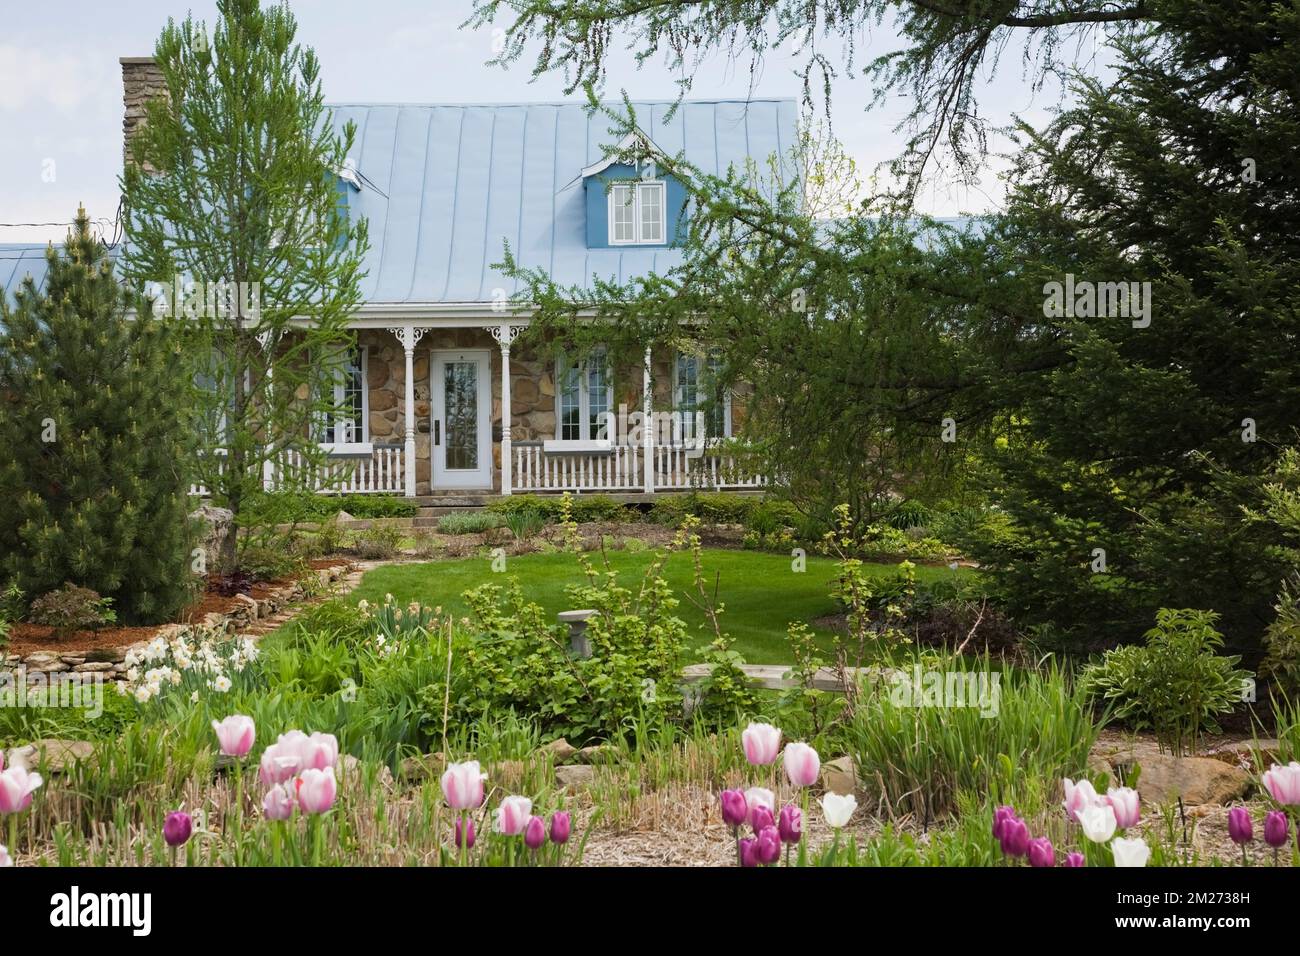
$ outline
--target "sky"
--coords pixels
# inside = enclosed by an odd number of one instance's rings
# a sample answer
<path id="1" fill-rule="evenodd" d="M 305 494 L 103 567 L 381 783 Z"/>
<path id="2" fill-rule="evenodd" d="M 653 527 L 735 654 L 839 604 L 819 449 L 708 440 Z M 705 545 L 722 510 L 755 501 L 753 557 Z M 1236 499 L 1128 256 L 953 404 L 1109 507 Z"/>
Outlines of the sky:
<path id="1" fill-rule="evenodd" d="M 215 0 L 116 0 L 49 0 L 6 5 L 0 43 L 0 243 L 60 241 L 78 205 L 83 202 L 91 218 L 111 223 L 118 205 L 117 178 L 121 170 L 122 93 L 119 57 L 148 55 L 169 16 L 181 20 L 188 11 L 211 26 L 215 21 Z M 525 102 L 563 99 L 563 77 L 554 74 L 532 80 L 529 55 L 507 68 L 485 65 L 493 55 L 493 28 L 460 29 L 472 8 L 472 0 L 293 0 L 301 41 L 319 53 L 326 99 L 340 102 Z M 840 76 L 833 87 L 831 115 L 835 133 L 861 170 L 870 170 L 900 153 L 904 136 L 893 129 L 911 105 L 903 97 L 868 112 L 872 91 L 860 76 Z M 692 97 L 799 96 L 802 87 L 793 70 L 806 58 L 791 47 L 768 52 L 752 77 L 748 52 L 736 61 L 719 53 L 693 72 Z M 1051 85 L 1035 93 L 1022 74 L 1018 56 L 1008 54 L 982 91 L 981 103 L 992 122 L 1005 123 L 1014 113 L 1040 126 L 1059 103 L 1059 88 Z M 999 175 L 1006 162 L 992 156 L 974 189 L 957 185 L 936 174 L 918 199 L 920 211 L 941 216 L 976 213 L 998 207 L 1002 194 Z M 623 37 L 608 70 L 608 92 L 626 91 L 634 98 L 674 98 L 677 76 L 662 60 L 636 65 Z M 898 45 L 887 27 L 859 40 L 858 64 Z"/>

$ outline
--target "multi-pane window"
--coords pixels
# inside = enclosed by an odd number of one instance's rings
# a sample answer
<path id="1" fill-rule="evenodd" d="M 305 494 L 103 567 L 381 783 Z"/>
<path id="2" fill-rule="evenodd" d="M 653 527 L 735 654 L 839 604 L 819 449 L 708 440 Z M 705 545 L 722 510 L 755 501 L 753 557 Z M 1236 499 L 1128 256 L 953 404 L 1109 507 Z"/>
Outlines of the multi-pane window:
<path id="1" fill-rule="evenodd" d="M 367 440 L 368 425 L 366 413 L 367 400 L 366 391 L 366 348 L 350 349 L 340 364 L 336 374 L 332 401 L 334 414 L 325 419 L 323 441 L 332 444 L 360 443 Z"/>
<path id="2" fill-rule="evenodd" d="M 716 353 L 710 353 L 706 359 L 696 355 L 678 353 L 674 377 L 674 406 L 678 414 L 674 438 L 683 441 L 691 441 L 700 438 L 730 438 L 730 397 L 715 385 L 722 361 Z M 706 412 L 703 423 L 706 434 L 699 435 L 700 414 Z"/>
<path id="3" fill-rule="evenodd" d="M 608 413 L 612 410 L 613 398 L 612 375 L 605 350 L 598 347 L 583 361 L 561 358 L 556 367 L 562 369 L 557 396 L 558 412 L 558 437 L 563 440 L 611 439 L 608 426 Z"/>
<path id="4" fill-rule="evenodd" d="M 610 190 L 610 245 L 635 244 L 661 244 L 665 242 L 665 184 L 661 182 L 635 182 L 613 184 Z"/>

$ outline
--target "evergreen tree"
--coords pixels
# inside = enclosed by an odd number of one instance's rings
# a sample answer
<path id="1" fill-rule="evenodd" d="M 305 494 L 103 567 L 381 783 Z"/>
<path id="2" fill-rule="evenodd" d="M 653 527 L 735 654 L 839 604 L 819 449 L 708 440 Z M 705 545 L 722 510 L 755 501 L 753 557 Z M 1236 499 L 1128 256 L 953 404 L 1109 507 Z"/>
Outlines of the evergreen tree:
<path id="1" fill-rule="evenodd" d="M 171 333 L 120 282 L 102 244 L 92 235 L 86 211 L 80 210 L 64 250 L 48 250 L 49 270 L 42 290 L 28 277 L 11 302 L 0 300 L 0 448 L 5 448 L 0 478 L 0 575 L 17 582 L 31 599 L 71 581 L 112 599 L 119 620 L 132 624 L 165 621 L 185 605 L 192 593 L 186 464 L 189 459 L 181 418 L 185 384 L 175 371 L 179 353 Z"/>

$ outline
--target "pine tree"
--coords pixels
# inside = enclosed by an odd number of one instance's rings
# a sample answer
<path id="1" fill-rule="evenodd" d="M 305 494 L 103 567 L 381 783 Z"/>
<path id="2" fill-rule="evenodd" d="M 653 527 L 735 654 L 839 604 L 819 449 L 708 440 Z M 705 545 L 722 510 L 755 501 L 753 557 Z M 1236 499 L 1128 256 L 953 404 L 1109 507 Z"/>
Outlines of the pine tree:
<path id="1" fill-rule="evenodd" d="M 112 599 L 119 622 L 148 623 L 169 619 L 192 595 L 186 465 L 190 458 L 181 419 L 185 382 L 176 372 L 178 356 L 172 332 L 121 284 L 101 243 L 93 236 L 84 208 L 79 213 L 64 250 L 48 249 L 49 269 L 43 290 L 28 277 L 12 302 L 0 300 L 0 447 L 5 449 L 0 471 L 0 576 L 16 581 L 31 599 L 71 581 Z"/>

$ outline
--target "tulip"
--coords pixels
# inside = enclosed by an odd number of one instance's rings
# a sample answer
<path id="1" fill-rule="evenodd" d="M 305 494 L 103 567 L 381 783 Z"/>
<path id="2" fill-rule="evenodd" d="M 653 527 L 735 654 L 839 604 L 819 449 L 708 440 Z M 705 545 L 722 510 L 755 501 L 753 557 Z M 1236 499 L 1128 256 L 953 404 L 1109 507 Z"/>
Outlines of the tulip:
<path id="1" fill-rule="evenodd" d="M 747 821 L 748 817 L 748 808 L 744 793 L 738 789 L 723 790 L 720 796 L 723 822 L 734 829 Z"/>
<path id="2" fill-rule="evenodd" d="M 757 846 L 758 842 L 757 838 L 743 838 L 739 842 L 739 852 L 741 863 L 743 867 L 756 867 L 759 863 L 757 852 Z"/>
<path id="3" fill-rule="evenodd" d="M 1029 841 L 1028 850 L 1028 858 L 1031 866 L 1039 868 L 1050 868 L 1055 866 L 1055 852 L 1050 840 L 1045 836 Z"/>
<path id="4" fill-rule="evenodd" d="M 1125 829 L 1135 826 L 1139 822 L 1140 814 L 1140 797 L 1136 790 L 1124 786 L 1124 788 L 1109 788 L 1105 799 L 1114 811 L 1118 828 Z"/>
<path id="5" fill-rule="evenodd" d="M 1063 779 L 1064 798 L 1063 805 L 1068 817 L 1078 823 L 1080 813 L 1087 808 L 1101 801 L 1090 781 L 1082 779 L 1076 783 L 1069 778 Z"/>
<path id="6" fill-rule="evenodd" d="M 4 868 L 13 867 L 13 862 L 6 847 L 4 845 L 0 845 L 0 868 Z M 0 757 L 0 763 L 2 763 L 2 757 Z"/>
<path id="7" fill-rule="evenodd" d="M 496 830 L 504 835 L 515 836 L 523 834 L 527 826 L 532 808 L 532 802 L 529 798 L 521 796 L 506 796 L 496 811 Z"/>
<path id="8" fill-rule="evenodd" d="M 1274 800 L 1283 805 L 1300 805 L 1300 762 L 1292 761 L 1286 766 L 1272 765 L 1271 769 L 1263 774 L 1262 782 Z"/>
<path id="9" fill-rule="evenodd" d="M 292 730 L 279 736 L 275 743 L 267 747 L 262 756 L 259 767 L 259 776 L 262 782 L 268 786 L 287 782 L 297 775 L 302 768 L 301 742 L 308 738 L 300 731 Z"/>
<path id="10" fill-rule="evenodd" d="M 290 790 L 285 784 L 276 784 L 270 788 L 264 797 L 262 804 L 263 814 L 267 819 L 281 821 L 290 819 L 293 813 L 295 802 Z"/>
<path id="11" fill-rule="evenodd" d="M 232 715 L 221 721 L 212 720 L 212 727 L 217 737 L 222 755 L 238 758 L 243 758 L 250 752 L 255 740 L 255 725 L 252 718 L 241 715 Z"/>
<path id="12" fill-rule="evenodd" d="M 1027 823 L 1018 817 L 1005 820 L 1002 828 L 1001 847 L 1004 854 L 1012 858 L 1022 857 L 1028 855 L 1031 839 Z"/>
<path id="13" fill-rule="evenodd" d="M 164 821 L 163 830 L 164 839 L 169 847 L 176 848 L 181 846 L 188 842 L 192 834 L 192 820 L 189 814 L 179 811 L 168 813 Z"/>
<path id="14" fill-rule="evenodd" d="M 1228 830 L 1230 838 L 1233 842 L 1243 846 L 1253 841 L 1253 823 L 1249 811 L 1243 807 L 1233 807 L 1228 814 Z"/>
<path id="15" fill-rule="evenodd" d="M 800 809 L 792 805 L 786 805 L 781 811 L 779 819 L 778 830 L 782 843 L 796 844 L 800 842 L 802 831 L 802 813 Z"/>
<path id="16" fill-rule="evenodd" d="M 328 766 L 323 769 L 311 768 L 303 771 L 298 779 L 298 798 L 299 804 L 304 813 L 311 815 L 325 812 L 331 809 L 337 797 L 337 784 L 333 767 Z"/>
<path id="17" fill-rule="evenodd" d="M 530 850 L 537 850 L 546 842 L 546 829 L 544 820 L 539 816 L 531 815 L 526 823 L 524 835 L 525 846 Z"/>
<path id="18" fill-rule="evenodd" d="M 552 815 L 550 826 L 550 838 L 553 843 L 560 845 L 567 843 L 571 833 L 571 818 L 569 812 L 559 811 Z"/>
<path id="19" fill-rule="evenodd" d="M 1269 811 L 1266 815 L 1264 823 L 1264 842 L 1276 851 L 1288 843 L 1288 834 L 1289 822 L 1284 812 L 1280 811 Z"/>
<path id="20" fill-rule="evenodd" d="M 748 811 L 747 821 L 752 826 L 755 820 L 755 810 L 760 807 L 766 807 L 769 813 L 774 813 L 775 797 L 772 791 L 762 787 L 752 787 L 747 790 L 744 795 Z"/>
<path id="21" fill-rule="evenodd" d="M 992 833 L 995 839 L 1001 840 L 1003 828 L 1007 820 L 1016 819 L 1016 814 L 1013 807 L 1009 806 L 999 806 L 994 811 Z"/>
<path id="22" fill-rule="evenodd" d="M 839 829 L 845 826 L 849 821 L 856 809 L 857 803 L 854 795 L 840 795 L 829 792 L 822 797 L 820 802 L 826 823 L 833 828 Z"/>
<path id="23" fill-rule="evenodd" d="M 1079 813 L 1079 822 L 1086 837 L 1093 842 L 1100 843 L 1107 843 L 1114 834 L 1117 828 L 1117 822 L 1114 809 L 1108 804 L 1095 804 L 1086 808 Z"/>
<path id="24" fill-rule="evenodd" d="M 475 842 L 475 827 L 472 819 L 468 817 L 456 819 L 454 840 L 456 846 L 465 849 L 472 849 Z"/>
<path id="25" fill-rule="evenodd" d="M 480 765 L 476 760 L 467 762 L 450 764 L 441 777 L 441 786 L 444 797 L 449 807 L 458 810 L 470 810 L 481 806 L 485 797 L 484 782 L 486 775 L 481 772 Z"/>
<path id="26" fill-rule="evenodd" d="M 43 783 L 43 779 L 39 773 L 30 773 L 24 766 L 14 765 L 0 773 L 0 814 L 9 814 L 23 811 L 30 806 L 33 794 Z"/>
<path id="27" fill-rule="evenodd" d="M 1080 868 L 1084 867 L 1086 863 L 1084 855 L 1077 851 L 1071 851 L 1066 857 L 1063 866 L 1070 868 Z"/>
<path id="28" fill-rule="evenodd" d="M 760 766 L 772 764 L 776 760 L 780 747 L 781 731 L 772 725 L 763 723 L 751 723 L 742 734 L 742 744 L 747 761 L 753 765 Z"/>
<path id="29" fill-rule="evenodd" d="M 817 782 L 820 771 L 820 759 L 815 749 L 804 743 L 790 743 L 784 748 L 783 763 L 786 775 L 791 784 L 796 787 L 807 787 Z"/>
<path id="30" fill-rule="evenodd" d="M 781 847 L 781 840 L 776 826 L 767 826 L 756 835 L 756 853 L 759 863 L 763 865 L 771 865 L 779 859 Z"/>
<path id="31" fill-rule="evenodd" d="M 300 757 L 300 766 L 302 770 L 312 769 L 324 770 L 335 766 L 339 755 L 339 745 L 334 735 L 316 732 L 298 742 L 298 750 Z"/>
<path id="32" fill-rule="evenodd" d="M 1140 838 L 1129 838 L 1117 837 L 1112 841 L 1111 846 L 1115 867 L 1145 867 L 1150 857 L 1150 849 L 1144 840 Z"/>
<path id="33" fill-rule="evenodd" d="M 758 805 L 753 808 L 751 812 L 749 821 L 755 835 L 767 827 L 775 825 L 775 818 L 771 809 L 766 806 Z"/>

